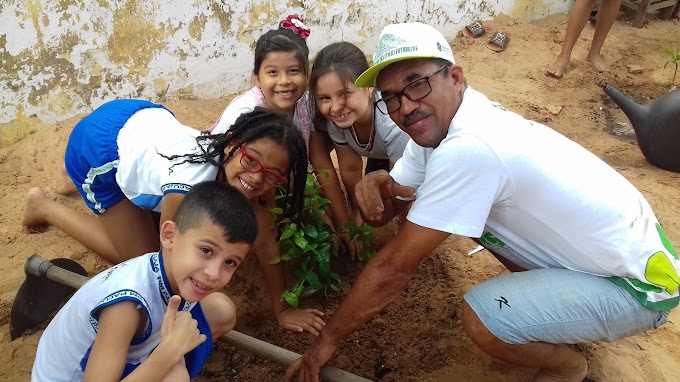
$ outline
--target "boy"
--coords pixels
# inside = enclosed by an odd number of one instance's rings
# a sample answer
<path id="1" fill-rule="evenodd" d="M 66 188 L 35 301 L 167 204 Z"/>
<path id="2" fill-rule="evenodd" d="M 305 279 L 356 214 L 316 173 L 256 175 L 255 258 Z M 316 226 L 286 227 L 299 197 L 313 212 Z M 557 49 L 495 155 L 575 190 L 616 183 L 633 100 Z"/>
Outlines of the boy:
<path id="1" fill-rule="evenodd" d="M 163 381 L 188 380 L 197 374 L 212 348 L 212 338 L 218 338 L 235 326 L 235 308 L 230 299 L 218 291 L 226 285 L 250 249 L 258 233 L 256 218 L 250 204 L 238 190 L 220 182 L 212 181 L 196 184 L 188 193 L 178 208 L 173 220 L 164 222 L 160 228 L 161 251 L 144 255 L 124 262 L 94 277 L 78 290 L 51 322 L 40 339 L 32 372 L 32 381 Z"/>

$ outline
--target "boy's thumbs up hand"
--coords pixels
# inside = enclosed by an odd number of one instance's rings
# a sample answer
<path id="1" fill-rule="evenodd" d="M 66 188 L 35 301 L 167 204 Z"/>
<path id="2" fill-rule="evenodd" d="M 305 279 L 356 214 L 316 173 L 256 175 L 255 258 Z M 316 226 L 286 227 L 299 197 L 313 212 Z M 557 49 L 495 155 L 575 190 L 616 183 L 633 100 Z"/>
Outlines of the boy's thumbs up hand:
<path id="1" fill-rule="evenodd" d="M 197 321 L 193 319 L 190 312 L 178 312 L 179 305 L 181 301 L 180 297 L 176 295 L 169 300 L 167 309 L 164 316 L 161 328 L 161 345 L 165 345 L 165 348 L 173 350 L 180 357 L 195 348 L 206 340 L 206 336 L 199 331 Z"/>
<path id="2" fill-rule="evenodd" d="M 161 328 L 161 336 L 162 338 L 166 337 L 175 321 L 181 299 L 178 295 L 173 295 L 169 301 L 163 320 Z"/>

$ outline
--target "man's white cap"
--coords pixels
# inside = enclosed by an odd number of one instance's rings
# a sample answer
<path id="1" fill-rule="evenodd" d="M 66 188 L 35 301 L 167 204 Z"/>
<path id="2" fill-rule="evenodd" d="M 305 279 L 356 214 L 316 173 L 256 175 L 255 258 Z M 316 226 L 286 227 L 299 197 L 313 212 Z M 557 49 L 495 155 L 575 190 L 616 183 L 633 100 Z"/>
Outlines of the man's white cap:
<path id="1" fill-rule="evenodd" d="M 403 60 L 415 58 L 441 58 L 455 64 L 453 53 L 448 43 L 442 34 L 431 26 L 421 23 L 402 23 L 386 25 L 380 35 L 377 49 L 373 57 L 373 65 L 359 76 L 355 82 L 356 87 L 372 87 L 379 72 L 388 65 Z"/>

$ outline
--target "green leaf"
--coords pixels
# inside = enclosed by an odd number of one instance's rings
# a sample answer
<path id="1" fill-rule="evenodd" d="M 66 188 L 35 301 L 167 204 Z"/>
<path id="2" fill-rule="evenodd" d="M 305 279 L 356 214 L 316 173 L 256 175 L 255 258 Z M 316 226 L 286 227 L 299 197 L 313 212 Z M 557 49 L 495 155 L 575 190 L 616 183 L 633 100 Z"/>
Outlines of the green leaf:
<path id="1" fill-rule="evenodd" d="M 319 285 L 319 277 L 316 273 L 312 272 L 310 272 L 307 276 L 307 281 L 310 287 L 316 289 Z"/>
<path id="2" fill-rule="evenodd" d="M 291 306 L 297 308 L 298 308 L 299 304 L 298 296 L 295 294 L 291 292 L 287 291 L 285 291 L 282 296 L 287 303 Z"/>
<path id="3" fill-rule="evenodd" d="M 285 240 L 286 239 L 294 235 L 296 231 L 295 230 L 292 226 L 287 227 L 282 233 L 279 239 L 279 241 Z"/>
<path id="4" fill-rule="evenodd" d="M 310 237 L 313 238 L 317 238 L 319 234 L 316 227 L 312 225 L 307 225 L 309 226 L 305 227 L 305 234 Z"/>
<path id="5" fill-rule="evenodd" d="M 302 237 L 296 237 L 294 241 L 296 245 L 300 248 L 304 250 L 307 247 L 308 241 Z"/>
<path id="6" fill-rule="evenodd" d="M 277 215 L 282 215 L 283 213 L 283 209 L 279 207 L 275 207 L 271 209 L 271 212 Z"/>
<path id="7" fill-rule="evenodd" d="M 279 256 L 275 256 L 270 259 L 269 264 L 277 264 L 281 261 L 281 257 Z"/>
<path id="8" fill-rule="evenodd" d="M 372 227 L 367 225 L 362 225 L 364 226 L 357 227 L 357 230 L 362 233 L 366 235 L 368 235 L 372 233 Z"/>

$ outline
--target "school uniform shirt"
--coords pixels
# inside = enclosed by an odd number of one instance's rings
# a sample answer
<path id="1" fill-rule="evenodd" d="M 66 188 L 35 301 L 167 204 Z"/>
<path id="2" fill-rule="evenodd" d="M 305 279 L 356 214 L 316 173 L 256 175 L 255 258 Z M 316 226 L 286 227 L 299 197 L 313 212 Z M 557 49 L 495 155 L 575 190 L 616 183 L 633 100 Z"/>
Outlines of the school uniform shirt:
<path id="1" fill-rule="evenodd" d="M 181 124 L 168 110 L 161 108 L 147 108 L 137 112 L 130 117 L 120 130 L 117 137 L 119 159 L 116 180 L 119 186 L 128 199 L 141 208 L 161 212 L 163 204 L 163 196 L 170 193 L 187 193 L 194 184 L 204 181 L 215 180 L 218 172 L 218 167 L 210 163 L 189 163 L 183 155 L 194 153 L 199 153 L 203 150 L 207 150 L 207 141 L 200 146 L 196 139 L 200 132 L 190 127 Z M 178 158 L 168 159 L 174 155 Z"/>
<path id="2" fill-rule="evenodd" d="M 388 159 L 394 163 L 402 156 L 405 147 L 410 138 L 404 131 L 399 128 L 389 116 L 383 114 L 374 108 L 373 113 L 373 123 L 368 142 L 359 142 L 353 125 L 348 128 L 339 128 L 331 121 L 327 121 L 327 126 L 328 134 L 335 145 L 342 146 L 348 146 L 363 157 L 378 159 Z"/>
<path id="3" fill-rule="evenodd" d="M 256 106 L 267 107 L 267 103 L 262 92 L 259 87 L 254 86 L 249 90 L 233 99 L 224 111 L 218 121 L 207 131 L 213 134 L 219 134 L 227 132 L 241 114 L 253 111 Z M 308 94 L 306 91 L 303 96 L 297 101 L 294 113 L 293 122 L 294 124 L 302 134 L 308 151 L 310 132 L 313 131 L 312 121 L 309 115 L 308 104 Z"/>
<path id="4" fill-rule="evenodd" d="M 420 147 L 412 140 L 408 143 L 403 156 L 390 173 L 397 183 L 416 188 L 416 199 L 407 216 L 408 220 L 421 226 L 463 236 L 479 238 L 485 246 L 525 269 L 564 268 L 606 277 L 629 292 L 643 305 L 653 310 L 664 311 L 677 306 L 680 299 L 677 283 L 680 264 L 677 254 L 666 238 L 650 206 L 638 190 L 622 176 L 592 153 L 546 126 L 525 119 L 488 100 L 484 95 L 468 87 L 464 94 L 461 106 L 450 124 L 447 135 L 436 149 Z"/>
<path id="5" fill-rule="evenodd" d="M 98 328 L 98 320 L 101 309 L 123 301 L 132 301 L 145 313 L 147 320 L 143 333 L 133 339 L 128 349 L 125 368 L 122 378 L 126 376 L 145 360 L 161 341 L 161 326 L 172 292 L 163 266 L 162 252 L 145 254 L 119 264 L 95 276 L 79 289 L 60 310 L 50 323 L 40 338 L 31 377 L 33 382 L 55 381 L 82 381 L 90 353 Z M 212 335 L 199 303 L 188 303 L 182 299 L 179 310 L 190 311 L 194 319 L 198 320 L 200 332 L 206 335 L 207 340 L 185 356 L 187 367 L 192 378 L 197 374 L 210 353 L 212 348 Z"/>

